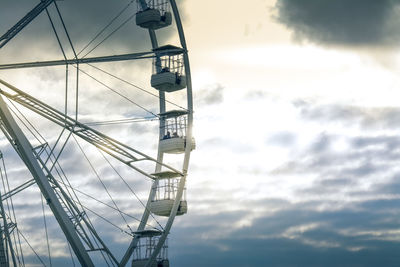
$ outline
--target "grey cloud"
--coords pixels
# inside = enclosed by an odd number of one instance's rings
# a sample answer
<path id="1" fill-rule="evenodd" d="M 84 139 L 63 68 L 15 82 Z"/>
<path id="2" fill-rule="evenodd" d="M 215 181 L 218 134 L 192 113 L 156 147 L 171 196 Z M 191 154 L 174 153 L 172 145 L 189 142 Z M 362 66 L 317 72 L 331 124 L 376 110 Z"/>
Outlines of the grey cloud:
<path id="1" fill-rule="evenodd" d="M 388 205 L 395 207 L 398 212 L 398 201 L 381 202 L 375 201 L 359 204 L 358 210 L 347 208 L 336 211 L 315 211 L 316 202 L 309 202 L 287 205 L 279 211 L 270 216 L 261 216 L 250 226 L 237 229 L 228 236 L 218 237 L 211 239 L 198 239 L 193 243 L 193 233 L 207 231 L 207 228 L 196 228 L 192 226 L 185 227 L 178 225 L 173 233 L 177 236 L 171 241 L 176 250 L 170 252 L 172 262 L 178 266 L 228 266 L 322 266 L 397 266 L 399 258 L 397 251 L 398 242 L 385 239 L 385 233 L 397 228 L 396 215 L 386 210 L 382 212 L 381 208 Z M 390 219 L 383 222 L 382 215 Z M 310 228 L 300 226 L 316 225 Z M 226 214 L 219 214 L 217 219 Z M 271 201 L 265 198 L 265 203 Z M 207 254 L 206 258 L 199 256 Z M 227 217 L 228 222 L 233 218 Z M 293 233 L 289 237 L 286 233 Z M 242 216 L 246 216 L 245 212 Z"/>
<path id="2" fill-rule="evenodd" d="M 312 145 L 310 149 L 313 153 L 321 153 L 325 152 L 329 149 L 331 142 L 333 138 L 324 133 L 318 137 Z"/>
<path id="3" fill-rule="evenodd" d="M 216 85 L 209 86 L 208 88 L 204 88 L 200 90 L 196 90 L 195 92 L 194 99 L 196 103 L 196 105 L 203 106 L 218 104 L 222 103 L 224 98 L 224 93 L 225 87 L 219 84 L 214 84 Z"/>
<path id="4" fill-rule="evenodd" d="M 277 20 L 288 28 L 293 32 L 296 39 L 304 40 L 305 39 L 315 43 L 327 45 L 359 47 L 368 46 L 397 46 L 400 39 L 400 34 L 398 30 L 400 23 L 398 16 L 400 6 L 400 2 L 396 0 L 354 0 L 350 1 L 344 0 L 327 1 L 311 0 L 302 1 L 292 0 L 278 0 L 275 7 L 277 14 Z"/>
<path id="5" fill-rule="evenodd" d="M 303 101 L 296 101 L 292 104 L 300 110 L 300 114 L 304 119 L 325 122 L 339 122 L 346 126 L 358 126 L 368 130 L 373 130 L 385 128 L 386 129 L 397 129 L 400 125 L 400 109 L 393 107 L 371 107 L 367 108 L 363 107 L 347 105 L 332 104 L 328 105 L 320 105 Z"/>
<path id="6" fill-rule="evenodd" d="M 383 135 L 377 135 L 358 137 L 346 137 L 334 135 L 329 135 L 325 133 L 320 135 L 313 144 L 299 154 L 293 156 L 293 158 L 280 167 L 271 172 L 272 175 L 280 175 L 313 176 L 317 179 L 310 185 L 296 190 L 296 194 L 300 197 L 319 197 L 320 195 L 335 197 L 339 194 L 346 195 L 350 197 L 367 196 L 374 198 L 383 193 L 392 193 L 396 190 L 390 190 L 392 183 L 396 188 L 396 183 L 392 177 L 398 177 L 395 171 L 400 158 L 399 148 L 400 146 L 400 140 L 397 136 Z M 335 150 L 335 140 L 339 137 L 347 144 L 347 148 L 343 150 Z M 365 183 L 371 184 L 368 188 L 364 187 Z"/>
<path id="7" fill-rule="evenodd" d="M 400 191 L 400 173 L 397 172 L 392 175 L 389 180 L 384 181 L 380 181 L 378 180 L 377 184 L 371 190 L 370 194 L 377 194 L 394 195 L 399 193 Z"/>
<path id="8" fill-rule="evenodd" d="M 332 177 L 325 179 L 321 179 L 317 181 L 310 187 L 300 190 L 297 191 L 297 194 L 302 195 L 314 196 L 319 195 L 330 195 L 335 193 L 342 192 L 342 191 L 357 185 L 357 183 L 351 179 L 347 178 L 330 178 Z"/>
<path id="9" fill-rule="evenodd" d="M 267 143 L 280 146 L 290 146 L 294 144 L 296 140 L 296 136 L 294 133 L 288 132 L 280 132 L 272 135 L 267 139 Z"/>
<path id="10" fill-rule="evenodd" d="M 217 138 L 212 138 L 201 140 L 200 139 L 197 146 L 203 148 L 201 149 L 211 148 L 218 149 L 218 151 L 229 151 L 230 153 L 234 151 L 240 151 L 240 153 L 250 153 L 255 151 L 255 147 L 245 140 L 240 140 L 233 137 L 223 138 L 215 137 Z"/>
<path id="11" fill-rule="evenodd" d="M 335 112 L 338 106 L 332 105 L 328 112 L 322 114 L 310 104 L 297 102 L 297 107 L 308 114 L 302 113 L 304 119 L 323 124 L 332 122 L 340 126 L 352 125 L 369 128 L 360 136 L 352 136 L 347 131 L 331 133 L 326 130 L 321 132 L 307 148 L 291 155 L 288 163 L 282 167 L 286 172 L 271 174 L 276 175 L 287 175 L 300 182 L 304 177 L 304 188 L 294 189 L 294 198 L 301 202 L 294 203 L 274 201 L 266 198 L 254 204 L 241 199 L 229 204 L 246 207 L 263 207 L 255 213 L 258 217 L 249 224 L 235 230 L 234 224 L 242 219 L 251 218 L 253 208 L 244 209 L 234 213 L 222 211 L 213 216 L 190 214 L 194 220 L 213 224 L 198 227 L 186 222 L 178 225 L 174 230 L 175 238 L 171 240 L 175 251 L 170 250 L 171 260 L 179 266 L 261 266 L 382 266 L 397 266 L 400 259 L 397 253 L 399 238 L 395 232 L 398 228 L 399 201 L 396 196 L 399 188 L 397 167 L 400 159 L 400 138 L 395 134 L 381 134 L 373 130 L 389 115 L 385 112 L 374 117 L 375 109 L 368 109 L 350 108 L 351 112 Z M 233 230 L 229 235 L 220 235 L 228 226 Z M 207 239 L 195 238 L 202 234 L 214 237 Z M 286 133 L 277 133 L 278 140 Z M 340 141 L 340 145 L 345 145 L 336 148 L 336 141 Z M 209 140 L 212 145 L 220 140 Z M 362 121 L 372 122 L 363 126 Z M 307 185 L 308 179 L 316 179 Z M 197 192 L 202 196 L 206 190 Z M 200 254 L 208 256 L 204 260 Z"/>
<path id="12" fill-rule="evenodd" d="M 251 90 L 246 93 L 245 98 L 249 100 L 256 100 L 261 99 L 267 96 L 271 97 L 264 91 L 260 90 Z"/>

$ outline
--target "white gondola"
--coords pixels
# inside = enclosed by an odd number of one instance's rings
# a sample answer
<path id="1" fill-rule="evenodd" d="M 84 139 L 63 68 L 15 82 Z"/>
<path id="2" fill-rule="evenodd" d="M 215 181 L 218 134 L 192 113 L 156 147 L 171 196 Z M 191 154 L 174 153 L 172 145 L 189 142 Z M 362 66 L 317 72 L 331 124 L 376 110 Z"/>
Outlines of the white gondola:
<path id="1" fill-rule="evenodd" d="M 143 28 L 155 30 L 169 26 L 172 22 L 172 16 L 169 10 L 169 5 L 168 0 L 154 0 L 142 1 L 138 0 L 138 12 L 136 15 L 136 24 Z"/>
<path id="2" fill-rule="evenodd" d="M 183 55 L 182 57 L 183 50 L 178 47 L 170 45 L 166 45 L 152 50 L 156 53 L 156 57 L 153 63 L 153 73 L 151 77 L 151 86 L 156 89 L 162 91 L 168 92 L 172 92 L 180 90 L 186 88 L 186 76 L 182 73 L 184 73 Z"/>
<path id="3" fill-rule="evenodd" d="M 191 138 L 190 144 L 188 144 L 186 136 L 187 120 L 187 111 L 181 110 L 172 110 L 167 112 L 159 114 L 160 118 L 163 120 L 164 124 L 161 125 L 162 138 L 160 139 L 159 146 L 160 151 L 171 154 L 177 154 L 184 153 L 187 145 L 191 146 L 191 150 L 195 150 L 195 142 L 194 138 Z"/>
<path id="4" fill-rule="evenodd" d="M 159 216 L 161 216 L 168 217 L 170 214 L 173 206 L 174 200 L 172 199 L 162 199 L 164 200 L 159 200 L 151 202 L 150 206 L 150 210 L 155 214 Z M 182 215 L 187 213 L 187 201 L 185 200 L 181 200 L 176 214 L 177 216 Z"/>
<path id="5" fill-rule="evenodd" d="M 179 179 L 181 178 L 181 174 L 175 172 L 169 171 L 162 171 L 164 172 L 153 173 L 152 175 L 154 179 L 158 181 L 157 185 L 155 189 L 156 191 L 155 198 L 151 201 L 149 209 L 154 214 L 161 216 L 169 216 L 173 207 L 178 186 Z M 184 196 L 179 204 L 178 209 L 176 215 L 182 215 L 186 213 L 188 208 L 187 203 Z"/>
<path id="6" fill-rule="evenodd" d="M 162 235 L 162 232 L 157 230 L 144 230 L 140 231 L 134 232 L 134 235 L 138 236 L 139 238 L 138 244 L 134 251 L 132 263 L 132 267 L 145 267 L 148 261 L 158 242 L 159 237 Z M 165 243 L 162 249 L 158 255 L 156 259 L 152 264 L 147 266 L 153 267 L 169 267 L 169 261 L 167 258 L 167 243 Z"/>

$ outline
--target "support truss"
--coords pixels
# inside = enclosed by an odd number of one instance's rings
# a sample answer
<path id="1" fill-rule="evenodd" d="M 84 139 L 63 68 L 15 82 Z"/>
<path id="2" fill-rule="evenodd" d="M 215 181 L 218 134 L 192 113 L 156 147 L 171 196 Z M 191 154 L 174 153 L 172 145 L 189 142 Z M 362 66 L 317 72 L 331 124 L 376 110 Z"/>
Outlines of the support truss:
<path id="1" fill-rule="evenodd" d="M 42 169 L 34 153 L 34 151 L 31 145 L 13 118 L 6 104 L 2 98 L 0 98 L 0 119 L 1 117 L 0 127 L 13 146 L 16 151 L 24 162 L 34 178 L 48 204 L 72 248 L 81 264 L 85 266 L 94 266 L 86 250 L 75 229 L 74 225 L 64 210 L 49 181 L 46 175 Z"/>
<path id="2" fill-rule="evenodd" d="M 16 102 L 57 124 L 88 142 L 132 168 L 148 178 L 155 179 L 157 178 L 133 164 L 136 162 L 143 161 L 145 160 L 155 162 L 176 173 L 183 175 L 181 172 L 173 168 L 168 165 L 164 164 L 149 156 L 116 140 L 111 138 L 104 134 L 68 116 L 44 103 L 4 81 L 0 79 L 0 83 L 12 90 L 15 94 L 12 94 L 0 89 L 0 93 L 11 100 Z"/>

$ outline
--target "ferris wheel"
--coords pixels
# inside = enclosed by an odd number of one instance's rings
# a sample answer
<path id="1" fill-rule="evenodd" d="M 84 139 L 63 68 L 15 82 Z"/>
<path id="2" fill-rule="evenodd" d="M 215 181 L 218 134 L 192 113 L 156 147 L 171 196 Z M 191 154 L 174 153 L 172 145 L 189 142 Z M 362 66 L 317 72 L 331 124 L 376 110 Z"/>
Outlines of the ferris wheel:
<path id="1" fill-rule="evenodd" d="M 47 18 L 63 59 L 57 60 L 34 60 L 0 63 L 0 128 L 5 136 L 0 138 L 0 172 L 2 180 L 0 184 L 0 266 L 56 266 L 61 263 L 68 266 L 169 266 L 167 239 L 176 216 L 187 214 L 188 207 L 185 194 L 190 155 L 195 146 L 195 142 L 192 136 L 193 114 L 192 90 L 188 51 L 176 0 L 138 0 L 114 2 L 121 7 L 99 30 L 92 32 L 93 36 L 79 52 L 69 31 L 63 12 L 64 3 L 56 0 L 37 0 L 37 4 L 13 26 L 0 36 L 0 52 L 13 44 L 13 39 L 29 29 L 28 25 L 40 17 Z M 7 75 L 13 71 L 43 69 L 64 68 L 61 89 L 44 93 L 31 88 L 21 88 L 7 80 Z M 149 44 L 146 50 L 115 54 L 107 53 L 96 56 L 91 56 L 95 50 L 109 40 L 123 27 L 134 27 L 148 33 Z M 107 102 L 116 111 L 101 106 L 94 115 L 87 112 L 81 98 L 85 98 L 85 91 L 81 88 L 91 82 L 109 93 L 100 101 Z M 114 65 L 125 63 L 123 68 L 140 65 L 134 69 L 148 67 L 147 85 L 140 85 L 120 75 Z M 8 167 L 13 154 L 23 166 L 30 177 L 17 178 L 12 175 L 21 173 L 14 162 Z M 161 43 L 164 30 L 177 37 L 178 44 Z M 119 100 L 132 109 L 119 114 Z M 126 136 L 135 132 L 135 127 L 141 130 L 141 135 L 136 137 Z M 118 138 L 107 133 L 107 127 L 112 127 Z M 125 93 L 125 87 L 136 91 L 130 95 Z M 111 64 L 110 70 L 103 69 L 102 64 Z M 107 120 L 95 121 L 98 114 Z M 88 168 L 84 171 L 79 168 L 84 162 Z M 86 97 L 93 102 L 98 98 Z M 114 87 L 117 81 L 120 88 Z"/>

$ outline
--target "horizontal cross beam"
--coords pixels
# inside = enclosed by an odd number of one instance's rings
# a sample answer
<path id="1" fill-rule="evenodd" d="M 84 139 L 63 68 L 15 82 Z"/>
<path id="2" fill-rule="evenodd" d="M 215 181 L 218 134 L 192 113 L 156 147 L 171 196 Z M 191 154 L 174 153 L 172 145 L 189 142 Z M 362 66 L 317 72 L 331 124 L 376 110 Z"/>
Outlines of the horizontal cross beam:
<path id="1" fill-rule="evenodd" d="M 20 63 L 4 64 L 0 64 L 0 70 L 14 69 L 25 68 L 40 67 L 57 66 L 71 64 L 80 64 L 97 63 L 117 61 L 122 61 L 138 59 L 152 58 L 156 57 L 154 52 L 142 52 L 140 53 L 134 53 L 117 55 L 107 56 L 96 57 L 76 59 L 58 60 L 45 61 L 31 62 Z"/>

